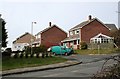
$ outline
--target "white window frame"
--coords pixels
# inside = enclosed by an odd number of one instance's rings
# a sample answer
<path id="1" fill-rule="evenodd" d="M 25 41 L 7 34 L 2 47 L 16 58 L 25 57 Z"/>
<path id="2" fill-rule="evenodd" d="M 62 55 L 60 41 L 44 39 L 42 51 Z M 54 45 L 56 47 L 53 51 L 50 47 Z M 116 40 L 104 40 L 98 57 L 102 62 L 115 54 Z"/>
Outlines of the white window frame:
<path id="1" fill-rule="evenodd" d="M 79 34 L 80 31 L 79 30 L 75 30 L 75 34 Z M 78 33 L 77 33 L 78 32 Z"/>
<path id="2" fill-rule="evenodd" d="M 77 43 L 78 46 L 80 42 L 80 41 L 78 38 Z"/>
<path id="3" fill-rule="evenodd" d="M 71 30 L 70 35 L 73 35 L 73 32 Z"/>
<path id="4" fill-rule="evenodd" d="M 38 37 L 39 38 L 42 36 L 39 34 Z"/>

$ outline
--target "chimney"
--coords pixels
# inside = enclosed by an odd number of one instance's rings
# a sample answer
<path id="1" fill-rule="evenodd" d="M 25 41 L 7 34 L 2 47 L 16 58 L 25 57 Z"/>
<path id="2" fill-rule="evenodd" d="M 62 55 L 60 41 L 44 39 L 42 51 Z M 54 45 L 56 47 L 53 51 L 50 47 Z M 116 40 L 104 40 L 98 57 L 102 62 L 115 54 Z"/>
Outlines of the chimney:
<path id="1" fill-rule="evenodd" d="M 90 14 L 88 18 L 90 21 L 92 18 L 92 16 Z"/>
<path id="2" fill-rule="evenodd" d="M 50 28 L 52 25 L 52 23 L 50 21 L 49 24 Z"/>

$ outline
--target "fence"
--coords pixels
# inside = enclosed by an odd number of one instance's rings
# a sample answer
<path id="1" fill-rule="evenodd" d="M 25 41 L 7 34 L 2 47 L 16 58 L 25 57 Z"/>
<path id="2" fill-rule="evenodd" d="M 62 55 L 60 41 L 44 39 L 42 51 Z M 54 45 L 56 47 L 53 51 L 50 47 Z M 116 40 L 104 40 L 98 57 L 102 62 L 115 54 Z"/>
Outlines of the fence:
<path id="1" fill-rule="evenodd" d="M 114 48 L 114 44 L 112 43 L 99 43 L 101 44 L 93 43 L 88 43 L 90 44 L 86 44 L 88 45 L 88 49 L 110 49 Z"/>

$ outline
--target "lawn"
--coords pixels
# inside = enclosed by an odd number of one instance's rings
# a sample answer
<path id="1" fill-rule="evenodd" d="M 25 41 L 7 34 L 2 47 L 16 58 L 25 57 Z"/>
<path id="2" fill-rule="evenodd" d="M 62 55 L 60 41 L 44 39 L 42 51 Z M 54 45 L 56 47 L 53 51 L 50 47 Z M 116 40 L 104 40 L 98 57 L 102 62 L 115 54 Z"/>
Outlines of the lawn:
<path id="1" fill-rule="evenodd" d="M 120 54 L 120 49 L 98 49 L 100 50 L 94 49 L 87 49 L 85 50 L 74 50 L 75 53 L 83 55 L 90 54 L 105 54 L 118 53 L 119 52 Z"/>
<path id="2" fill-rule="evenodd" d="M 36 58 L 32 57 L 34 58 L 3 58 L 2 63 L 2 70 L 8 70 L 17 68 L 30 67 L 35 66 L 39 66 L 53 64 L 67 61 L 68 60 L 60 57 L 54 57 L 40 58 Z"/>

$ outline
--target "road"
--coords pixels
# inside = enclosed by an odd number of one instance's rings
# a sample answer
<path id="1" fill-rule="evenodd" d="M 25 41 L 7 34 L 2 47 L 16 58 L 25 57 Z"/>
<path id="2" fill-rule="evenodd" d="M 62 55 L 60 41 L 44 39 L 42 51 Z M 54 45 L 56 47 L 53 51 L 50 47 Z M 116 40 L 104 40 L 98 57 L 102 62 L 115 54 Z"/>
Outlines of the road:
<path id="1" fill-rule="evenodd" d="M 113 55 L 72 55 L 70 56 L 62 56 L 73 61 L 81 61 L 84 63 L 77 65 L 68 67 L 55 69 L 42 71 L 32 72 L 19 74 L 9 75 L 5 77 L 91 77 L 99 71 L 100 71 L 103 65 L 103 64 L 105 61 L 104 59 L 109 57 Z M 114 62 L 115 61 L 111 60 L 105 65 L 112 65 Z"/>

